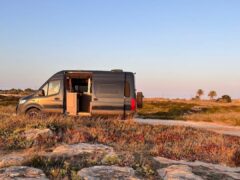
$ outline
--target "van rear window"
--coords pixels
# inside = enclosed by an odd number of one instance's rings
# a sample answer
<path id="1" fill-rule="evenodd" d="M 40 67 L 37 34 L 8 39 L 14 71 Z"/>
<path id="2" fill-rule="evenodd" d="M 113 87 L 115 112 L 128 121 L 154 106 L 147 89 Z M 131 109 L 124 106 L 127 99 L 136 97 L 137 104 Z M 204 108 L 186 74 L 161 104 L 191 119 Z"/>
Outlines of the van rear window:
<path id="1" fill-rule="evenodd" d="M 124 94 L 125 97 L 130 97 L 130 84 L 127 80 L 125 83 Z"/>

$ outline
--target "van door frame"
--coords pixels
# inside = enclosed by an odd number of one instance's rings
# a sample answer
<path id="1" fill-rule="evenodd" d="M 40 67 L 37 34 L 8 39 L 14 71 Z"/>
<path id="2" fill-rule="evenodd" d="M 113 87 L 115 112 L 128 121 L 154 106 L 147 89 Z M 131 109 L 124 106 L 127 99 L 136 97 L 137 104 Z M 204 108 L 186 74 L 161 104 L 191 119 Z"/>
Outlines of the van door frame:
<path id="1" fill-rule="evenodd" d="M 66 80 L 67 82 L 66 74 L 67 74 L 65 70 L 63 77 L 63 114 L 66 114 Z"/>
<path id="2" fill-rule="evenodd" d="M 55 74 L 44 83 L 39 89 L 42 89 L 47 83 L 49 87 L 49 85 L 50 81 L 60 81 L 60 88 L 58 93 L 56 94 L 44 96 L 39 96 L 36 98 L 39 104 L 42 108 L 40 109 L 45 113 L 61 113 L 63 112 L 64 102 L 64 93 L 62 88 L 64 87 L 64 84 L 62 76 L 59 74 Z M 43 101 L 48 99 L 50 99 L 49 102 L 53 103 L 51 104 L 43 104 L 39 101 Z M 58 104 L 58 105 L 54 105 L 53 101 L 56 101 L 56 104 Z M 58 103 L 61 102 L 61 104 Z M 52 99 L 53 98 L 55 99 Z"/>
<path id="3" fill-rule="evenodd" d="M 125 94 L 126 84 L 127 78 L 127 74 L 128 73 L 124 72 L 124 99 L 123 112 L 124 110 L 123 115 L 123 120 L 127 119 L 126 118 L 126 98 Z"/>
<path id="4" fill-rule="evenodd" d="M 67 79 L 68 75 L 72 73 L 73 74 L 87 74 L 91 75 L 91 79 L 93 75 L 93 72 L 91 71 L 66 71 L 64 72 L 64 76 L 63 80 L 64 78 L 63 89 L 64 92 L 63 105 L 64 103 L 63 108 L 63 114 L 67 115 L 67 86 L 66 88 Z M 92 106 L 90 103 L 90 110 L 89 114 L 92 115 Z M 91 104 L 93 100 L 93 99 L 92 97 L 91 100 Z M 71 77 L 70 75 L 69 77 Z M 93 95 L 93 92 L 92 93 Z"/>

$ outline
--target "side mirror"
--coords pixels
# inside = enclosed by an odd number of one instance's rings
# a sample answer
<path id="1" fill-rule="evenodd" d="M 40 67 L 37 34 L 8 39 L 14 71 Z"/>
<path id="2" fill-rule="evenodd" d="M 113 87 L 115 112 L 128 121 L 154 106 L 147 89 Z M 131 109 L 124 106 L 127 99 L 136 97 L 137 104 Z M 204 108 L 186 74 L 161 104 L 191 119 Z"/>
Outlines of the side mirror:
<path id="1" fill-rule="evenodd" d="M 45 91 L 42 89 L 38 91 L 37 95 L 41 97 L 41 96 L 45 96 Z"/>

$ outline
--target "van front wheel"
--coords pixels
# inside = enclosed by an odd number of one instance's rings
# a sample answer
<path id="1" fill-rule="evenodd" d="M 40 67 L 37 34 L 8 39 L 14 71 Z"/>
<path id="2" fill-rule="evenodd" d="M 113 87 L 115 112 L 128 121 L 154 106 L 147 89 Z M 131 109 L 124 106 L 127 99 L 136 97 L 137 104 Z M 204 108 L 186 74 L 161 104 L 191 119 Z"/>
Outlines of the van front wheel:
<path id="1" fill-rule="evenodd" d="M 29 109 L 26 113 L 27 117 L 32 118 L 39 118 L 41 115 L 41 111 L 39 109 L 35 108 L 33 108 Z"/>

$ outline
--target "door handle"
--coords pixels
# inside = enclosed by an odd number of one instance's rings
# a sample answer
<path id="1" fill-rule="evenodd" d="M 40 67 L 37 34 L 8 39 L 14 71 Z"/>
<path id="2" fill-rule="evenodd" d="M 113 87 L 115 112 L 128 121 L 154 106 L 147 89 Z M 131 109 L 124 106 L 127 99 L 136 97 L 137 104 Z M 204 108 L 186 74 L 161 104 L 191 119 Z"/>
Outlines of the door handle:
<path id="1" fill-rule="evenodd" d="M 59 100 L 61 99 L 59 98 L 54 98 L 54 100 L 58 101 Z"/>
<path id="2" fill-rule="evenodd" d="M 94 101 L 98 101 L 98 98 L 94 98 Z"/>

